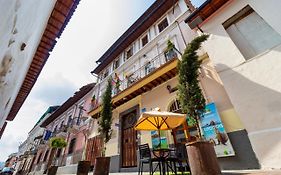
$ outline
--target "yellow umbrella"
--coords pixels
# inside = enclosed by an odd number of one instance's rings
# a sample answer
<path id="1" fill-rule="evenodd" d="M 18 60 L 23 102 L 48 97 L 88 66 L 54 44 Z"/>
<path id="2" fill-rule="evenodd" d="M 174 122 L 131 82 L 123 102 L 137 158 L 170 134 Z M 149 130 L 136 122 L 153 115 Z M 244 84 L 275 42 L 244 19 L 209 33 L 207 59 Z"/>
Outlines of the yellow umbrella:
<path id="1" fill-rule="evenodd" d="M 186 115 L 184 114 L 175 113 L 163 111 L 164 112 L 160 112 L 158 107 L 158 110 L 151 111 L 142 113 L 140 117 L 135 125 L 135 129 L 138 130 L 158 130 L 159 142 L 159 146 L 161 146 L 160 130 L 168 130 L 173 129 L 181 125 L 186 119 Z"/>
<path id="2" fill-rule="evenodd" d="M 163 111 L 164 112 L 158 111 L 148 111 L 150 112 L 146 112 L 142 113 L 140 117 L 135 125 L 135 129 L 138 130 L 168 130 L 173 129 L 179 126 L 185 121 L 186 117 L 186 115 L 184 114 L 175 113 Z"/>

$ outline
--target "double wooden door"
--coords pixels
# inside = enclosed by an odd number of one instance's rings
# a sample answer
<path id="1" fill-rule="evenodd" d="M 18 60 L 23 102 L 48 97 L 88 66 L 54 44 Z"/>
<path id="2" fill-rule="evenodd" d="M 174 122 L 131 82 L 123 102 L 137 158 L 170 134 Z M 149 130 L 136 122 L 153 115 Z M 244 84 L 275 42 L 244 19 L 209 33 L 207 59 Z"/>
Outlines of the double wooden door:
<path id="1" fill-rule="evenodd" d="M 87 147 L 86 152 L 86 160 L 90 161 L 91 162 L 91 166 L 95 166 L 95 163 L 96 157 L 101 156 L 102 150 L 103 141 L 102 141 L 101 137 L 98 136 L 88 139 Z"/>
<path id="2" fill-rule="evenodd" d="M 134 128 L 137 118 L 137 110 L 134 110 L 122 116 L 122 140 L 121 138 L 122 148 L 121 152 L 122 154 L 122 167 L 133 167 L 137 166 L 137 136 L 136 131 Z"/>

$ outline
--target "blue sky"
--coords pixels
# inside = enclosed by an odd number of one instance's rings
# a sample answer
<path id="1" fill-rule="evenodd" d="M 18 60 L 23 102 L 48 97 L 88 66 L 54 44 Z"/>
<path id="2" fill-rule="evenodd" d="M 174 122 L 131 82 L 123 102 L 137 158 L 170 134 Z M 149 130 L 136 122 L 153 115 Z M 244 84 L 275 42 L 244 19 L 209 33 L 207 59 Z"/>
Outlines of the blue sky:
<path id="1" fill-rule="evenodd" d="M 35 85 L 27 99 L 20 110 L 14 121 L 9 123 L 0 142 L 0 161 L 5 161 L 10 153 L 17 152 L 19 143 L 25 140 L 28 133 L 36 122 L 42 115 L 46 111 L 49 106 L 61 104 L 83 85 L 93 82 L 95 79 L 89 72 L 94 69 L 95 62 L 127 29 L 155 0 L 106 0 L 102 1 L 82 0 L 73 16 L 50 56 Z M 197 7 L 205 0 L 192 0 Z"/>

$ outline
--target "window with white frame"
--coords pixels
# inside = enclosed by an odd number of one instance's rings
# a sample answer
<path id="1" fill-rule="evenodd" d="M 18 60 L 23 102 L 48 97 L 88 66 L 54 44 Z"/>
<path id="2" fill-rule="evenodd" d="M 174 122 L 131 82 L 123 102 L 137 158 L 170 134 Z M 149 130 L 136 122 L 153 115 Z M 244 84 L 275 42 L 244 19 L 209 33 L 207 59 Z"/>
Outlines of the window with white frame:
<path id="1" fill-rule="evenodd" d="M 146 35 L 142 37 L 141 42 L 143 48 L 148 42 L 148 35 L 146 33 Z"/>
<path id="2" fill-rule="evenodd" d="M 168 21 L 167 18 L 163 19 L 158 25 L 158 27 L 159 33 L 163 31 L 167 26 L 168 28 L 169 23 L 168 25 Z"/>
<path id="3" fill-rule="evenodd" d="M 280 34 L 275 31 L 267 22 L 248 5 L 233 16 L 225 22 L 224 21 L 223 25 L 231 39 L 240 51 L 246 60 L 247 60 L 277 45 L 281 44 L 281 38 Z"/>
<path id="4" fill-rule="evenodd" d="M 104 74 L 103 75 L 103 79 L 105 79 L 109 74 L 109 68 L 106 68 Z"/>
<path id="5" fill-rule="evenodd" d="M 120 65 L 120 59 L 118 58 L 114 61 L 113 68 L 114 70 L 118 68 Z"/>
<path id="6" fill-rule="evenodd" d="M 133 54 L 133 47 L 131 46 L 126 52 L 125 56 L 125 60 L 128 60 Z"/>

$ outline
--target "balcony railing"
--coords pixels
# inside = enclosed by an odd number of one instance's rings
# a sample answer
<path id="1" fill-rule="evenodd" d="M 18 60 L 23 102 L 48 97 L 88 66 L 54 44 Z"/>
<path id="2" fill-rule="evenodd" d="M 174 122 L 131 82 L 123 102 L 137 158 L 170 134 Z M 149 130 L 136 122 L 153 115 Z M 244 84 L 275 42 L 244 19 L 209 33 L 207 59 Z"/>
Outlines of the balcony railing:
<path id="1" fill-rule="evenodd" d="M 179 57 L 175 50 L 171 50 L 168 52 L 163 52 L 160 54 L 151 59 L 147 58 L 147 62 L 139 68 L 133 72 L 127 75 L 121 80 L 117 77 L 114 74 L 113 80 L 114 82 L 112 95 L 114 99 L 116 97 L 120 94 L 127 89 L 140 82 L 151 75 L 162 67 L 165 66 Z M 92 102 L 92 107 L 89 112 L 93 114 L 97 113 L 93 111 L 99 111 L 101 102 L 101 95 L 98 99 Z M 103 81 L 102 83 L 103 83 L 107 81 Z"/>
<path id="2" fill-rule="evenodd" d="M 133 72 L 128 74 L 129 75 L 125 75 L 125 79 L 121 80 L 117 77 L 113 77 L 114 84 L 113 89 L 113 93 L 112 91 L 113 96 L 114 96 L 120 93 L 126 89 L 130 87 L 136 83 L 140 80 L 149 75 L 155 71 L 160 67 L 166 63 L 170 61 L 175 58 L 177 58 L 177 53 L 173 50 L 168 51 L 170 52 L 163 52 L 152 59 L 150 61 L 148 57 L 148 61 L 146 63 L 139 68 Z"/>

